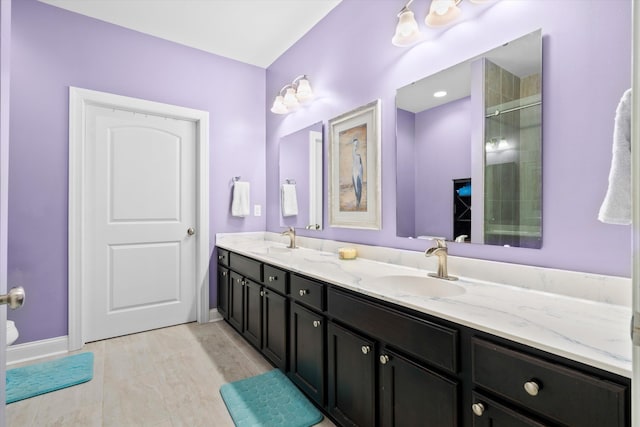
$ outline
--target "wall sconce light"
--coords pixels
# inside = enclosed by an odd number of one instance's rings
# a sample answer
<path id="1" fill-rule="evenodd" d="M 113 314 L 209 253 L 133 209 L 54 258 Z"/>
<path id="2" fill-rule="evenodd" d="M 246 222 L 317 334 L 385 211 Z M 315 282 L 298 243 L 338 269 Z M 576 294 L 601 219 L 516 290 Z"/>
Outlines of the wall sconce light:
<path id="1" fill-rule="evenodd" d="M 274 114 L 287 114 L 296 110 L 303 104 L 313 99 L 314 95 L 307 76 L 306 75 L 302 75 L 295 78 L 292 83 L 284 86 L 275 98 L 271 110 Z"/>
<path id="2" fill-rule="evenodd" d="M 419 28 L 414 15 L 409 6 L 414 0 L 409 0 L 397 15 L 399 20 L 396 27 L 396 31 L 392 39 L 392 44 L 402 47 L 409 46 L 422 39 L 422 35 Z M 436 28 L 445 26 L 450 24 L 460 17 L 461 13 L 460 4 L 463 0 L 431 0 L 429 11 L 425 18 L 425 24 L 430 27 Z M 479 4 L 489 3 L 496 0 L 467 0 L 472 3 Z"/>

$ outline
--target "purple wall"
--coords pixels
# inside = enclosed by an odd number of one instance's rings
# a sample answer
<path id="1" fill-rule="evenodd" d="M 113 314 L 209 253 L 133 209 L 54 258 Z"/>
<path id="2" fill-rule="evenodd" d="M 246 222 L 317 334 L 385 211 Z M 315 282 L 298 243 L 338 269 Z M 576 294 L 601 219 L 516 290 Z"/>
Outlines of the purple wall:
<path id="1" fill-rule="evenodd" d="M 470 98 L 466 97 L 416 114 L 415 131 L 416 186 L 419 190 L 416 194 L 415 210 L 417 235 L 428 235 L 443 236 L 453 241 L 453 179 L 471 178 L 471 108 Z"/>
<path id="2" fill-rule="evenodd" d="M 405 237 L 415 237 L 415 219 L 416 209 L 415 184 L 416 180 L 415 173 L 415 114 L 398 108 L 396 112 L 397 128 L 397 164 L 403 166 L 397 175 L 396 194 L 397 208 L 396 212 L 397 218 L 397 235 Z"/>
<path id="3" fill-rule="evenodd" d="M 425 250 L 425 242 L 396 237 L 396 211 L 395 89 L 540 28 L 543 33 L 544 100 L 543 135 L 544 236 L 542 250 L 450 243 L 450 253 L 454 255 L 630 277 L 631 236 L 630 227 L 598 223 L 596 216 L 605 193 L 610 162 L 614 112 L 621 95 L 630 86 L 631 40 L 631 2 L 627 0 L 567 0 L 552 3 L 530 0 L 497 2 L 476 18 L 453 27 L 436 38 L 410 48 L 397 48 L 390 43 L 397 20 L 396 15 L 403 2 L 345 0 L 267 69 L 267 135 L 266 163 L 277 163 L 279 137 L 318 120 L 327 120 L 379 98 L 382 102 L 382 231 L 350 230 L 327 227 L 321 232 L 300 231 L 299 235 L 418 250 Z M 284 117 L 268 113 L 272 98 L 283 85 L 302 72 L 309 75 L 318 98 L 308 108 Z M 268 169 L 266 177 L 267 191 L 267 230 L 279 231 L 277 170 Z M 412 7 L 420 23 L 427 5 L 417 2 Z M 605 242 L 608 251 L 596 250 Z M 461 7 L 474 7 L 470 2 Z"/>
<path id="4" fill-rule="evenodd" d="M 21 310 L 11 313 L 20 331 L 20 343 L 67 335 L 67 329 L 68 95 L 68 87 L 73 86 L 178 105 L 208 111 L 210 115 L 210 237 L 213 248 L 216 232 L 264 230 L 265 217 L 234 218 L 229 215 L 231 177 L 239 175 L 252 184 L 251 203 L 265 204 L 265 70 L 119 27 L 32 0 L 21 0 L 13 3 L 11 106 L 11 159 L 9 201 L 9 255 L 8 268 L 9 284 L 24 286 L 28 295 L 27 303 Z M 215 308 L 215 290 L 216 272 L 214 268 L 210 273 L 211 306 Z"/>

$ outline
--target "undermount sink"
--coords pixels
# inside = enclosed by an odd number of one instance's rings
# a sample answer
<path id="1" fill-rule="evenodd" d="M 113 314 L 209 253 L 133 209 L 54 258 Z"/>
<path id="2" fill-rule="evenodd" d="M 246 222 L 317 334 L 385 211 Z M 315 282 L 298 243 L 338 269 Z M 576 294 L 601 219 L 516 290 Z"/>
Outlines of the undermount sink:
<path id="1" fill-rule="evenodd" d="M 463 286 L 440 279 L 433 278 L 426 276 L 396 275 L 384 276 L 373 279 L 363 280 L 360 284 L 369 289 L 374 290 L 389 291 L 407 296 L 446 297 L 451 297 L 460 295 L 466 292 Z"/>
<path id="2" fill-rule="evenodd" d="M 254 253 L 259 254 L 285 254 L 289 253 L 293 250 L 292 249 L 287 247 L 270 247 L 266 248 L 261 248 L 253 251 Z"/>

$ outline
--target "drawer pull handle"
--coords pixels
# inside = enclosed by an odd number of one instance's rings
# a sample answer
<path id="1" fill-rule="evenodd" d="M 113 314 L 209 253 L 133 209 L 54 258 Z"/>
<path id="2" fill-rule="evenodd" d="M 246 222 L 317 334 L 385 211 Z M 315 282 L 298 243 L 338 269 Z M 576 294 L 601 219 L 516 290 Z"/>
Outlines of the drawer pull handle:
<path id="1" fill-rule="evenodd" d="M 379 357 L 380 363 L 384 365 L 388 363 L 390 359 L 388 355 L 382 355 Z"/>
<path id="2" fill-rule="evenodd" d="M 537 396 L 541 387 L 540 386 L 536 381 L 532 380 L 530 381 L 529 381 L 524 384 L 524 388 L 527 393 L 532 396 Z"/>
<path id="3" fill-rule="evenodd" d="M 321 321 L 316 320 L 314 322 L 313 320 L 313 325 L 316 329 L 317 328 L 321 325 Z"/>
<path id="4" fill-rule="evenodd" d="M 269 276 L 268 279 L 269 282 L 272 282 L 277 280 L 277 276 Z"/>
<path id="5" fill-rule="evenodd" d="M 308 294 L 308 290 L 302 289 L 299 291 L 299 295 L 301 296 L 305 296 L 304 295 Z"/>
<path id="6" fill-rule="evenodd" d="M 474 403 L 472 406 L 472 410 L 475 415 L 480 417 L 481 416 L 482 416 L 485 410 L 485 407 L 483 403 Z"/>
<path id="7" fill-rule="evenodd" d="M 361 348 L 363 354 L 367 355 L 370 351 L 370 347 L 366 345 L 363 345 Z"/>

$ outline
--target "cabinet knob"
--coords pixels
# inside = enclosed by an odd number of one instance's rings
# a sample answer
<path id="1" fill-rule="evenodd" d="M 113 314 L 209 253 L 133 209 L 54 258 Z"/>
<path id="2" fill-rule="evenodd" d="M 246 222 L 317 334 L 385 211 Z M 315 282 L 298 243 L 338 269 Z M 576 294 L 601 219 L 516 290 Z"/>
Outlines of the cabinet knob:
<path id="1" fill-rule="evenodd" d="M 268 279 L 269 282 L 272 282 L 277 280 L 277 276 L 269 276 Z"/>
<path id="2" fill-rule="evenodd" d="M 223 277 L 226 277 L 227 273 L 226 271 L 223 271 L 222 274 Z"/>
<path id="3" fill-rule="evenodd" d="M 529 381 L 524 384 L 524 388 L 527 393 L 532 396 L 537 396 L 541 387 L 540 386 L 535 380 L 530 380 L 532 381 Z"/>
<path id="4" fill-rule="evenodd" d="M 236 281 L 236 283 L 241 283 L 241 279 L 237 278 Z"/>
<path id="5" fill-rule="evenodd" d="M 308 290 L 302 289 L 299 291 L 299 295 L 301 296 L 305 296 L 304 295 L 308 294 Z"/>
<path id="6" fill-rule="evenodd" d="M 485 407 L 483 403 L 477 402 L 479 403 L 474 403 L 472 406 L 472 410 L 475 415 L 478 416 L 482 416 L 485 410 Z"/>
<path id="7" fill-rule="evenodd" d="M 260 296 L 265 296 L 265 291 L 260 291 Z"/>
<path id="8" fill-rule="evenodd" d="M 314 322 L 313 320 L 313 325 L 316 329 L 317 328 L 321 325 L 321 321 L 316 320 Z"/>
<path id="9" fill-rule="evenodd" d="M 224 256 L 222 255 L 218 255 L 218 260 L 223 260 L 224 258 Z"/>
<path id="10" fill-rule="evenodd" d="M 390 359 L 388 355 L 381 355 L 379 358 L 380 363 L 384 365 L 388 363 Z"/>
<path id="11" fill-rule="evenodd" d="M 368 354 L 370 351 L 370 347 L 366 345 L 363 345 L 361 348 L 363 354 Z"/>

